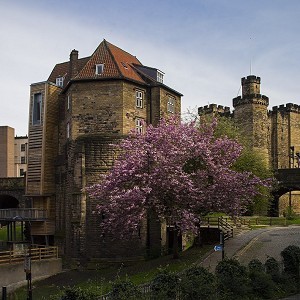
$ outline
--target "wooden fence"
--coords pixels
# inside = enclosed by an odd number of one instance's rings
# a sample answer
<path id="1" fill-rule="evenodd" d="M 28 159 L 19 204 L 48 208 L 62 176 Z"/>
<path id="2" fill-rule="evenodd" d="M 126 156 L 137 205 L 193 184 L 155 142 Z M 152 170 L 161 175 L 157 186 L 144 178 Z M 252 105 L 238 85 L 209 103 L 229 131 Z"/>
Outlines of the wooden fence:
<path id="1" fill-rule="evenodd" d="M 38 261 L 46 259 L 57 258 L 58 258 L 58 247 L 47 247 L 41 246 L 37 247 L 35 244 L 34 246 L 29 248 L 29 249 L 24 250 L 20 250 L 4 251 L 0 252 L 0 265 L 3 264 L 10 264 L 24 262 L 25 256 L 29 256 L 30 257 L 32 261 Z"/>

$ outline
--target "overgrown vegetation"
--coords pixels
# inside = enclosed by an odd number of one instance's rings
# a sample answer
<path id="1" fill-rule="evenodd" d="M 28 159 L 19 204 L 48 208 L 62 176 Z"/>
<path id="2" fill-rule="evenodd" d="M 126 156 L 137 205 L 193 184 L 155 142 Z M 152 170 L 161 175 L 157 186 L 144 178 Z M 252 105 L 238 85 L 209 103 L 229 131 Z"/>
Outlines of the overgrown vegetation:
<path id="1" fill-rule="evenodd" d="M 299 272 L 300 264 L 300 248 L 297 246 L 289 246 L 282 251 L 284 269 L 280 270 L 279 263 L 273 258 L 268 258 L 264 264 L 256 259 L 250 261 L 247 267 L 242 265 L 236 259 L 226 259 L 222 261 L 217 265 L 215 274 L 210 273 L 205 269 L 196 265 L 190 267 L 184 271 L 179 273 L 174 273 L 163 268 L 151 281 L 148 285 L 148 291 L 135 285 L 127 278 L 123 281 L 119 279 L 113 285 L 110 299 L 120 300 L 127 299 L 155 299 L 159 300 L 178 299 L 183 300 L 187 299 L 224 300 L 234 300 L 238 299 L 243 300 L 278 299 L 293 293 L 299 292 L 300 288 Z M 65 300 L 85 300 L 83 291 L 76 288 L 72 289 L 67 289 L 62 299 Z M 75 297 L 76 293 L 80 296 Z"/>

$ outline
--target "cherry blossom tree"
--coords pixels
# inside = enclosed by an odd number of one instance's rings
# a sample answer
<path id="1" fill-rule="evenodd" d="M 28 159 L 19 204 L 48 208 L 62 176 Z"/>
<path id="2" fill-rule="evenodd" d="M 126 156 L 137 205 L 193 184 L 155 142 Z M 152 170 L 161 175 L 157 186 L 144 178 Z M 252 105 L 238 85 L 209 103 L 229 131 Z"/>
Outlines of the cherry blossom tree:
<path id="1" fill-rule="evenodd" d="M 102 230 L 118 235 L 136 234 L 137 230 L 149 211 L 155 214 L 161 220 L 170 220 L 181 233 L 194 232 L 198 230 L 199 217 L 203 212 L 214 211 L 221 211 L 235 216 L 240 214 L 247 206 L 258 192 L 256 187 L 267 184 L 250 172 L 237 172 L 231 168 L 241 153 L 242 147 L 239 143 L 226 137 L 214 137 L 215 122 L 198 127 L 194 122 L 180 123 L 178 119 L 174 118 L 167 121 L 163 119 L 157 127 L 149 125 L 143 134 L 132 133 L 118 145 L 120 154 L 111 171 L 100 178 L 99 183 L 87 188 L 88 195 L 98 201 L 97 211 L 105 216 L 101 224 Z"/>

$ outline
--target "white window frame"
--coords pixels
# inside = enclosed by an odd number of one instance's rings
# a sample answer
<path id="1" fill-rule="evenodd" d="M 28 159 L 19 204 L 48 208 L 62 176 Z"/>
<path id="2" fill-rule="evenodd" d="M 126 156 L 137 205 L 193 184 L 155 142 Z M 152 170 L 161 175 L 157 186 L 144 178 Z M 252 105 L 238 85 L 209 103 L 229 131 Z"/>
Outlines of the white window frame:
<path id="1" fill-rule="evenodd" d="M 56 80 L 56 85 L 60 87 L 63 87 L 64 79 L 64 77 L 60 76 L 61 77 L 57 77 Z"/>
<path id="2" fill-rule="evenodd" d="M 164 73 L 158 70 L 157 71 L 157 81 L 161 83 L 163 83 Z"/>
<path id="3" fill-rule="evenodd" d="M 143 108 L 143 92 L 139 90 L 136 90 L 136 94 L 135 92 L 136 98 L 136 107 L 139 108 Z"/>
<path id="4" fill-rule="evenodd" d="M 104 64 L 96 64 L 95 67 L 96 67 L 95 74 L 97 75 L 101 75 L 103 73 L 104 69 Z"/>
<path id="5" fill-rule="evenodd" d="M 135 125 L 136 133 L 138 134 L 142 134 L 143 132 L 143 119 L 137 118 L 135 120 Z"/>
<path id="6" fill-rule="evenodd" d="M 174 114 L 175 112 L 175 98 L 170 96 L 168 97 L 167 108 L 167 112 L 170 113 Z"/>

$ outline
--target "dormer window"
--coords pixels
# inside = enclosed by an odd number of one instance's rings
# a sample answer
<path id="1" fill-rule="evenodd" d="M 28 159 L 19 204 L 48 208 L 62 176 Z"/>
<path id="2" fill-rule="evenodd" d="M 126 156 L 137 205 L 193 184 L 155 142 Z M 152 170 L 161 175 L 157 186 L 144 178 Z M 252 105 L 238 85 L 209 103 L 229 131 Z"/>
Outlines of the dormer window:
<path id="1" fill-rule="evenodd" d="M 60 87 L 63 87 L 64 77 L 60 76 L 62 77 L 57 77 L 56 80 L 56 85 Z"/>
<path id="2" fill-rule="evenodd" d="M 157 71 L 157 81 L 161 83 L 163 83 L 163 81 L 164 73 L 158 70 Z"/>
<path id="3" fill-rule="evenodd" d="M 101 75 L 103 72 L 104 68 L 104 64 L 96 64 L 96 75 Z"/>

